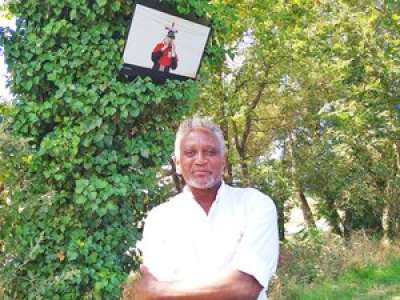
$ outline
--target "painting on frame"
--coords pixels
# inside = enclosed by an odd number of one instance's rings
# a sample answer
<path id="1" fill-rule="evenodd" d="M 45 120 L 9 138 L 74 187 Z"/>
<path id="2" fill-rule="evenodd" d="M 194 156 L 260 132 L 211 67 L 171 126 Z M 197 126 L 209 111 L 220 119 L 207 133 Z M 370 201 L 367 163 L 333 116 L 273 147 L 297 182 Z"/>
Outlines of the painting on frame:
<path id="1" fill-rule="evenodd" d="M 211 28 L 197 21 L 190 20 L 180 16 L 169 8 L 164 6 L 158 1 L 136 1 L 135 7 L 129 32 L 124 51 L 123 58 L 124 63 L 121 73 L 126 79 L 133 78 L 137 76 L 149 76 L 154 80 L 158 82 L 162 82 L 169 78 L 183 80 L 196 78 L 210 33 Z"/>

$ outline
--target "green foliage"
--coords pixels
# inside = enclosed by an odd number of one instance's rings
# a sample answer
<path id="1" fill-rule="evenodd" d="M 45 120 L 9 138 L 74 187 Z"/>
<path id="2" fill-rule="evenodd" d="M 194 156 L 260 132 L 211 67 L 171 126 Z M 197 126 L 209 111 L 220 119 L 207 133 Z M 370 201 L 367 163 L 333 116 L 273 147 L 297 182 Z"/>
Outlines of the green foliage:
<path id="1" fill-rule="evenodd" d="M 29 150 L 27 146 L 27 140 L 21 139 L 14 139 L 10 133 L 10 116 L 12 112 L 12 106 L 5 103 L 0 103 L 0 207 L 6 204 L 9 198 L 10 188 L 18 184 L 24 180 L 18 180 L 24 178 L 24 174 L 29 163 L 30 159 Z M 4 227 L 4 222 L 0 222 Z"/>
<path id="2" fill-rule="evenodd" d="M 400 248 L 398 243 L 385 243 L 367 236 L 365 232 L 359 232 L 355 233 L 351 242 L 346 242 L 336 235 L 310 230 L 295 235 L 282 244 L 281 249 L 280 266 L 269 290 L 269 300 L 300 299 L 369 299 L 368 295 L 373 299 L 389 299 L 392 294 L 398 293 L 399 278 L 398 273 Z"/>
<path id="3" fill-rule="evenodd" d="M 10 132 L 4 131 L 0 153 L 0 175 L 10 201 L 0 209 L 0 288 L 11 299 L 116 299 L 128 271 L 138 263 L 125 254 L 140 236 L 138 225 L 147 209 L 160 202 L 171 192 L 167 186 L 157 186 L 159 169 L 172 151 L 172 130 L 182 116 L 191 114 L 198 90 L 193 82 L 168 82 L 161 87 L 146 79 L 138 79 L 129 84 L 116 80 L 133 5 L 131 0 L 66 0 L 60 1 L 8 0 L 8 12 L 17 16 L 17 29 L 2 31 L 1 39 L 11 75 L 10 88 L 16 98 Z M 227 181 L 244 185 L 252 185 L 269 194 L 276 202 L 279 210 L 282 239 L 288 209 L 295 204 L 298 194 L 314 199 L 316 216 L 326 218 L 335 233 L 349 237 L 354 229 L 360 228 L 394 237 L 400 232 L 400 172 L 399 111 L 395 109 L 400 94 L 399 67 L 399 5 L 392 1 L 295 1 L 177 0 L 172 2 L 181 13 L 198 15 L 212 21 L 213 33 L 200 76 L 200 99 L 195 107 L 200 113 L 214 116 L 221 125 L 227 139 L 228 159 Z M 327 256 L 318 234 L 308 233 L 291 247 L 296 258 L 309 256 L 317 260 L 291 269 L 305 276 L 304 283 L 320 277 L 322 261 L 318 257 L 340 263 L 340 255 Z M 240 58 L 242 63 L 233 68 L 224 63 L 226 56 Z M 325 269 L 336 274 L 334 269 Z"/>
<path id="4" fill-rule="evenodd" d="M 308 231 L 304 231 L 297 234 L 290 240 L 285 243 L 283 247 L 283 255 L 287 260 L 282 265 L 280 271 L 280 276 L 281 280 L 286 281 L 292 280 L 300 284 L 309 284 L 313 282 L 317 279 L 326 276 L 328 273 L 331 278 L 335 278 L 340 272 L 338 266 L 343 265 L 343 253 L 346 249 L 342 239 L 333 235 L 324 235 L 318 231 L 313 229 Z"/>
<path id="5" fill-rule="evenodd" d="M 385 299 L 391 299 L 396 297 L 400 291 L 399 287 L 400 279 L 400 259 L 394 259 L 385 265 L 371 265 L 346 271 L 336 280 L 326 280 L 313 287 L 306 290 L 301 288 L 291 290 L 287 299 L 311 300 L 334 299 L 368 299 L 372 300 Z"/>
<path id="6" fill-rule="evenodd" d="M 395 50 L 399 43 L 399 6 L 391 1 L 383 2 L 378 5 L 376 1 L 252 1 L 239 1 L 235 8 L 238 12 L 242 26 L 236 26 L 236 41 L 230 55 L 240 61 L 236 66 L 224 65 L 202 86 L 198 109 L 203 113 L 213 115 L 222 125 L 226 136 L 229 162 L 227 180 L 238 184 L 261 186 L 260 182 L 265 181 L 265 191 L 277 198 L 278 206 L 283 203 L 288 207 L 300 204 L 307 219 L 322 218 L 327 219 L 335 233 L 349 238 L 353 230 L 362 228 L 394 238 L 399 231 L 400 213 L 398 202 L 400 195 L 399 183 L 400 173 L 399 112 L 395 107 L 400 95 L 398 75 L 399 71 L 399 51 Z M 280 180 L 271 181 L 265 170 L 272 170 Z M 314 199 L 313 211 L 307 209 L 308 199 Z"/>
<path id="7" fill-rule="evenodd" d="M 139 78 L 129 84 L 115 79 L 122 64 L 122 54 L 134 3 L 127 0 L 67 0 L 59 1 L 9 0 L 8 5 L 9 12 L 17 17 L 16 30 L 7 29 L 2 31 L 1 40 L 10 74 L 10 88 L 15 97 L 12 121 L 12 139 L 27 138 L 27 155 L 17 149 L 18 158 L 7 162 L 8 178 L 17 184 L 9 185 L 10 202 L 0 208 L 0 290 L 4 289 L 4 296 L 13 299 L 118 299 L 120 289 L 130 270 L 137 266 L 137 258 L 128 255 L 128 251 L 140 237 L 139 223 L 144 215 L 144 208 L 150 207 L 160 190 L 156 181 L 156 173 L 172 152 L 173 130 L 182 116 L 189 113 L 198 89 L 192 81 L 180 82 L 169 81 L 164 85 L 156 85 L 147 78 Z M 205 66 L 221 60 L 214 53 L 223 53 L 223 43 L 215 43 L 224 23 L 216 16 L 221 9 L 204 1 L 181 0 L 176 2 L 179 12 L 215 18 L 214 34 Z M 23 176 L 15 171 L 23 165 Z M 2 151 L 1 164 L 6 160 Z"/>

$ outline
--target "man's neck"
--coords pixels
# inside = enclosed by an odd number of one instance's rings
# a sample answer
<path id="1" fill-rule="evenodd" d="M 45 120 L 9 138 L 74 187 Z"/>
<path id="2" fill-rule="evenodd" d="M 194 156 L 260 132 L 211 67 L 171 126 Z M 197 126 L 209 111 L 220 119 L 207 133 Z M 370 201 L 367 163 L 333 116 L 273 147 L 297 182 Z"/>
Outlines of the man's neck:
<path id="1" fill-rule="evenodd" d="M 213 187 L 205 189 L 200 189 L 192 187 L 189 187 L 190 190 L 194 198 L 199 204 L 207 214 L 208 214 L 211 207 L 216 198 L 217 192 L 221 185 L 220 181 L 218 184 Z"/>

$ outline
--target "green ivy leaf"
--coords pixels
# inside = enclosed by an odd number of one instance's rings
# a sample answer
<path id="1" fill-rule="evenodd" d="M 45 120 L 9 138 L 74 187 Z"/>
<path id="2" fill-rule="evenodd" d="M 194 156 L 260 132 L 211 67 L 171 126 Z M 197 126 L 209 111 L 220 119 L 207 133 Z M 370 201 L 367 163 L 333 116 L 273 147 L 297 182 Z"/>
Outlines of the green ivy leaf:
<path id="1" fill-rule="evenodd" d="M 76 203 L 81 205 L 86 203 L 87 199 L 85 196 L 80 195 L 76 197 L 75 200 Z"/>
<path id="2" fill-rule="evenodd" d="M 75 192 L 77 194 L 82 194 L 83 190 L 89 185 L 89 180 L 85 179 L 80 179 L 75 182 L 75 187 L 76 185 Z"/>
<path id="3" fill-rule="evenodd" d="M 102 7 L 106 5 L 107 1 L 108 0 L 96 0 L 96 3 L 100 6 L 98 7 Z"/>

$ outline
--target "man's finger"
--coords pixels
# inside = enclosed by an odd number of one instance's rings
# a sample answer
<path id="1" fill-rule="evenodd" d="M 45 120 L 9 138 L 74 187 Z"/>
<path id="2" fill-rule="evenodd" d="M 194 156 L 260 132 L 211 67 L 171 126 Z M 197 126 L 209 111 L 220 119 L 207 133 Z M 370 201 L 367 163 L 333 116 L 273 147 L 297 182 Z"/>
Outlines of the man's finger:
<path id="1" fill-rule="evenodd" d="M 150 273 L 149 269 L 144 265 L 142 263 L 140 266 L 140 272 L 143 274 Z"/>
<path id="2" fill-rule="evenodd" d="M 150 271 L 147 266 L 146 266 L 142 264 L 139 269 L 140 269 L 140 274 L 141 272 L 142 276 L 148 278 L 148 279 L 157 280 L 157 279 Z"/>

